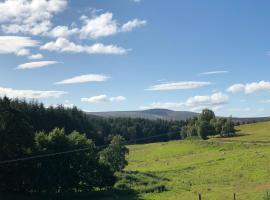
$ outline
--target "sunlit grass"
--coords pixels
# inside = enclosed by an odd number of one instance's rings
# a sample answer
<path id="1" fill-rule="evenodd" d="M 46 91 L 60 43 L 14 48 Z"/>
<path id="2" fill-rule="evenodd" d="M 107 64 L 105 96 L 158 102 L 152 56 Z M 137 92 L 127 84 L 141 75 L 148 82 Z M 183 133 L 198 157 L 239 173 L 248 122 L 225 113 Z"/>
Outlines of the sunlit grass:
<path id="1" fill-rule="evenodd" d="M 237 132 L 236 137 L 228 138 L 218 138 L 218 140 L 235 141 L 251 142 L 255 142 L 270 143 L 270 121 L 265 121 L 267 122 L 262 122 L 250 124 L 242 125 L 236 127 Z"/>
<path id="2" fill-rule="evenodd" d="M 198 193 L 202 193 L 204 200 L 224 200 L 233 199 L 233 193 L 236 193 L 238 199 L 249 200 L 263 200 L 266 189 L 270 189 L 270 145 L 250 144 L 243 144 L 238 142 L 230 143 L 224 143 L 213 141 L 174 141 L 172 142 L 129 146 L 130 150 L 130 155 L 128 156 L 129 164 L 126 171 L 137 171 L 153 175 L 160 178 L 160 184 L 166 185 L 166 191 L 159 193 L 156 192 L 150 193 L 139 192 L 141 199 L 177 199 L 186 200 L 197 199 Z M 232 138 L 242 141 L 270 141 L 270 137 L 267 130 L 270 130 L 270 122 L 265 122 L 261 123 L 239 126 L 240 131 L 237 134 L 247 134 L 240 137 Z M 133 189 L 138 190 L 138 185 Z"/>

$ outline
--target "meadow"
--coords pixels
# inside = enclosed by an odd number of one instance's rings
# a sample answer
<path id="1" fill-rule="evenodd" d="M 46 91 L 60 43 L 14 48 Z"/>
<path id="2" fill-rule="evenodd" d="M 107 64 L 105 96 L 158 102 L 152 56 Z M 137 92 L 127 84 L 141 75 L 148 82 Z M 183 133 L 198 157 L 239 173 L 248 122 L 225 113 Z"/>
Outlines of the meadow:
<path id="1" fill-rule="evenodd" d="M 198 193 L 202 194 L 203 199 L 208 200 L 224 200 L 233 199 L 233 194 L 236 193 L 236 199 L 249 200 L 264 200 L 267 189 L 270 189 L 270 146 L 264 141 L 270 141 L 270 122 L 260 122 L 260 123 L 244 125 L 237 127 L 238 131 L 238 136 L 231 139 L 229 143 L 217 138 L 206 141 L 194 140 L 176 141 L 139 145 L 129 145 L 130 153 L 128 157 L 129 164 L 126 168 L 125 173 L 121 175 L 121 179 L 116 186 L 122 188 L 130 188 L 137 193 L 136 199 L 160 199 L 173 200 L 178 199 L 185 200 L 198 199 Z M 124 199 L 129 199 L 127 195 Z M 134 199 L 134 196 L 129 198 Z"/>
<path id="2" fill-rule="evenodd" d="M 270 131 L 269 133 L 270 127 L 270 121 L 267 121 L 263 122 L 256 123 L 241 125 L 236 127 L 237 133 L 236 137 L 228 138 L 215 138 L 215 140 L 226 141 L 236 141 L 249 143 L 270 143 Z"/>

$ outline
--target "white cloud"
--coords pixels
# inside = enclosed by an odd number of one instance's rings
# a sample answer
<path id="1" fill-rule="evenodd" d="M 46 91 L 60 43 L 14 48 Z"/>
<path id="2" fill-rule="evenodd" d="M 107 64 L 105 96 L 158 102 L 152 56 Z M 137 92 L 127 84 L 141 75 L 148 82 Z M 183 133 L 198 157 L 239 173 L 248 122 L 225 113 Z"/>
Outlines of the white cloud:
<path id="1" fill-rule="evenodd" d="M 121 26 L 113 17 L 113 13 L 109 12 L 103 13 L 97 16 L 95 12 L 94 12 L 92 17 L 84 16 L 86 15 L 81 16 L 82 24 L 79 28 L 77 25 L 73 25 L 73 27 L 63 26 L 57 26 L 52 29 L 45 34 L 46 35 L 51 37 L 60 38 L 67 38 L 73 35 L 79 36 L 82 39 L 98 39 L 98 38 L 111 36 L 121 32 L 128 32 L 134 29 L 142 26 L 147 24 L 147 20 L 134 19 L 127 22 Z"/>
<path id="2" fill-rule="evenodd" d="M 21 64 L 16 68 L 19 69 L 28 69 L 39 68 L 44 67 L 46 66 L 56 64 L 61 62 L 53 61 L 38 61 L 36 62 L 32 62 Z"/>
<path id="3" fill-rule="evenodd" d="M 235 84 L 231 86 L 226 90 L 229 92 L 234 93 L 241 92 L 245 90 L 245 85 L 243 84 Z"/>
<path id="4" fill-rule="evenodd" d="M 103 94 L 101 95 L 95 96 L 87 98 L 81 98 L 82 103 L 83 102 L 94 103 L 109 102 L 116 102 L 125 101 L 126 99 L 127 98 L 123 96 L 109 97 L 107 95 Z"/>
<path id="5" fill-rule="evenodd" d="M 84 75 L 73 77 L 69 79 L 64 80 L 59 82 L 54 83 L 56 84 L 73 84 L 89 82 L 98 82 L 107 81 L 110 77 L 104 75 L 94 74 L 86 74 L 88 75 Z"/>
<path id="6" fill-rule="evenodd" d="M 168 90 L 180 90 L 193 89 L 202 87 L 207 86 L 212 84 L 211 82 L 207 82 L 193 81 L 188 81 L 186 82 L 176 82 L 166 83 L 155 85 L 152 86 L 145 90 L 155 91 Z"/>
<path id="7" fill-rule="evenodd" d="M 128 32 L 134 29 L 135 28 L 143 26 L 147 24 L 147 21 L 145 20 L 134 19 L 127 22 L 128 23 L 123 24 L 122 28 L 121 28 L 123 32 Z"/>
<path id="8" fill-rule="evenodd" d="M 15 54 L 18 56 L 26 56 L 30 54 L 30 51 L 27 49 L 21 49 Z"/>
<path id="9" fill-rule="evenodd" d="M 47 32 L 52 26 L 51 20 L 54 15 L 64 10 L 67 4 L 67 0 L 5 0 L 0 3 L 0 14 L 1 12 L 0 18 L 1 28 L 3 32 L 15 34 L 16 33 L 20 33 L 36 35 L 42 34 Z"/>
<path id="10" fill-rule="evenodd" d="M 231 86 L 226 90 L 229 92 L 234 93 L 241 92 L 245 92 L 247 94 L 253 93 L 261 91 L 270 91 L 270 82 L 265 81 L 261 81 L 259 82 L 255 82 L 244 84 L 235 84 Z"/>
<path id="11" fill-rule="evenodd" d="M 127 53 L 128 50 L 114 45 L 106 45 L 99 43 L 94 44 L 90 46 L 84 46 L 76 44 L 64 38 L 59 38 L 54 42 L 49 42 L 40 47 L 42 48 L 41 49 L 50 51 L 65 52 L 81 53 L 96 54 L 123 54 Z"/>
<path id="12" fill-rule="evenodd" d="M 216 111 L 220 110 L 224 104 L 228 103 L 229 99 L 229 98 L 226 94 L 220 93 L 215 93 L 209 96 L 195 96 L 188 99 L 184 102 L 154 102 L 148 106 L 141 106 L 140 109 L 150 109 L 154 108 L 169 109 L 178 109 L 182 107 L 184 108 L 184 107 L 190 110 L 195 112 L 200 111 L 205 108 L 207 107 L 212 109 Z"/>
<path id="13" fill-rule="evenodd" d="M 147 24 L 147 21 L 145 20 L 134 19 L 127 22 L 120 27 L 118 22 L 114 19 L 113 18 L 113 14 L 109 12 L 105 12 L 107 13 L 100 14 L 99 16 L 95 16 L 92 18 L 90 18 L 86 16 L 82 16 L 81 19 L 82 19 L 84 24 L 83 25 L 79 31 L 81 39 L 82 38 L 89 38 L 96 39 L 101 37 L 105 37 L 109 36 L 114 35 L 120 32 L 127 32 L 132 30 L 135 28 L 140 27 Z"/>
<path id="14" fill-rule="evenodd" d="M 61 91 L 48 91 L 30 90 L 18 90 L 10 88 L 6 88 L 0 87 L 0 95 L 1 97 L 6 96 L 10 98 L 31 98 L 35 99 L 44 98 L 49 98 L 51 97 L 58 98 L 66 94 L 67 94 L 67 92 Z"/>
<path id="15" fill-rule="evenodd" d="M 109 99 L 110 101 L 114 101 L 118 102 L 121 101 L 125 101 L 126 99 L 126 97 L 122 96 L 117 96 L 115 97 L 110 97 Z"/>
<path id="16" fill-rule="evenodd" d="M 0 54 L 9 54 L 11 53 L 20 56 L 24 56 L 29 55 L 30 51 L 26 48 L 34 47 L 38 45 L 39 43 L 38 41 L 30 39 L 29 37 L 11 36 L 0 36 Z"/>
<path id="17" fill-rule="evenodd" d="M 179 102 L 154 102 L 152 103 L 148 106 L 141 106 L 140 109 L 152 109 L 156 108 L 165 109 L 177 109 L 183 106 L 183 103 Z"/>
<path id="18" fill-rule="evenodd" d="M 81 16 L 82 26 L 78 27 L 72 23 L 71 27 L 65 26 L 66 25 L 60 26 L 60 25 L 53 27 L 52 18 L 58 13 L 62 12 L 66 8 L 68 1 L 66 0 L 2 0 L 0 3 L 0 28 L 4 33 L 15 34 L 21 33 L 26 34 L 47 36 L 59 38 L 60 37 L 66 38 L 72 35 L 80 36 L 83 39 L 97 39 L 97 38 L 110 36 L 122 32 L 126 32 L 146 24 L 145 20 L 134 19 L 127 22 L 121 26 L 114 18 L 112 12 L 107 12 L 97 15 L 97 13 L 93 12 L 91 17 L 85 16 L 86 15 Z"/>
<path id="19" fill-rule="evenodd" d="M 222 74 L 229 73 L 229 71 L 210 71 L 206 72 L 200 73 L 200 75 L 209 75 Z"/>
<path id="20" fill-rule="evenodd" d="M 82 38 L 92 38 L 96 39 L 96 38 L 108 36 L 116 34 L 118 31 L 118 26 L 116 20 L 113 19 L 113 14 L 108 12 L 107 12 L 93 18 L 89 18 L 85 16 L 82 17 L 84 24 L 80 31 L 80 34 Z"/>
<path id="21" fill-rule="evenodd" d="M 190 98 L 185 102 L 185 106 L 189 107 L 206 106 L 220 105 L 228 103 L 229 99 L 229 97 L 227 95 L 220 92 L 219 93 L 215 93 L 209 96 L 195 96 Z"/>
<path id="22" fill-rule="evenodd" d="M 43 55 L 39 53 L 37 54 L 33 54 L 29 56 L 28 55 L 28 59 L 35 60 L 44 58 L 43 57 Z"/>
<path id="23" fill-rule="evenodd" d="M 58 26 L 54 27 L 51 31 L 46 34 L 49 36 L 59 38 L 59 37 L 66 38 L 70 36 L 78 33 L 79 31 L 79 29 L 78 28 L 74 28 L 70 29 L 66 26 Z"/>

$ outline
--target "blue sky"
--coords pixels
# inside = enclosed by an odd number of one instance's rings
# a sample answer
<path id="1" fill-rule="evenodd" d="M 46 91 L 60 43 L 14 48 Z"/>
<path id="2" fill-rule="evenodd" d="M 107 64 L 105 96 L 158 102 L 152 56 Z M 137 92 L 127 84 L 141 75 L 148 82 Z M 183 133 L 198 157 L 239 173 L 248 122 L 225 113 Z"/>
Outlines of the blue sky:
<path id="1" fill-rule="evenodd" d="M 87 111 L 135 110 L 153 108 L 166 108 L 176 110 L 187 110 L 199 112 L 203 108 L 207 107 L 213 109 L 220 115 L 229 116 L 270 116 L 270 82 L 269 78 L 270 66 L 270 29 L 268 25 L 270 18 L 269 1 L 215 1 L 173 0 L 165 1 L 143 0 L 90 0 L 1 0 L 0 5 L 0 76 L 0 96 L 4 95 L 29 99 L 34 98 L 46 105 L 53 105 L 62 104 L 66 106 L 75 105 Z"/>

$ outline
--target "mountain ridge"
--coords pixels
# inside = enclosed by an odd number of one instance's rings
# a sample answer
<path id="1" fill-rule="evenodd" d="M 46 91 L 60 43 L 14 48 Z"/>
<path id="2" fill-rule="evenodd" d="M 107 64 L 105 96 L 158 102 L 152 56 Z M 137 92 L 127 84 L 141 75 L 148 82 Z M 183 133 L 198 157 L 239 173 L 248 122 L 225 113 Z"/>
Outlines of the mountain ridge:
<path id="1" fill-rule="evenodd" d="M 175 111 L 167 109 L 146 109 L 148 110 L 121 111 L 117 111 L 97 112 L 87 112 L 87 114 L 94 116 L 106 118 L 140 118 L 154 120 L 160 119 L 165 120 L 172 120 L 177 121 L 186 120 L 194 117 L 199 116 L 199 113 L 188 111 Z M 270 120 L 270 117 L 246 117 L 242 118 L 238 117 L 233 117 L 233 121 L 238 122 L 253 122 Z"/>

